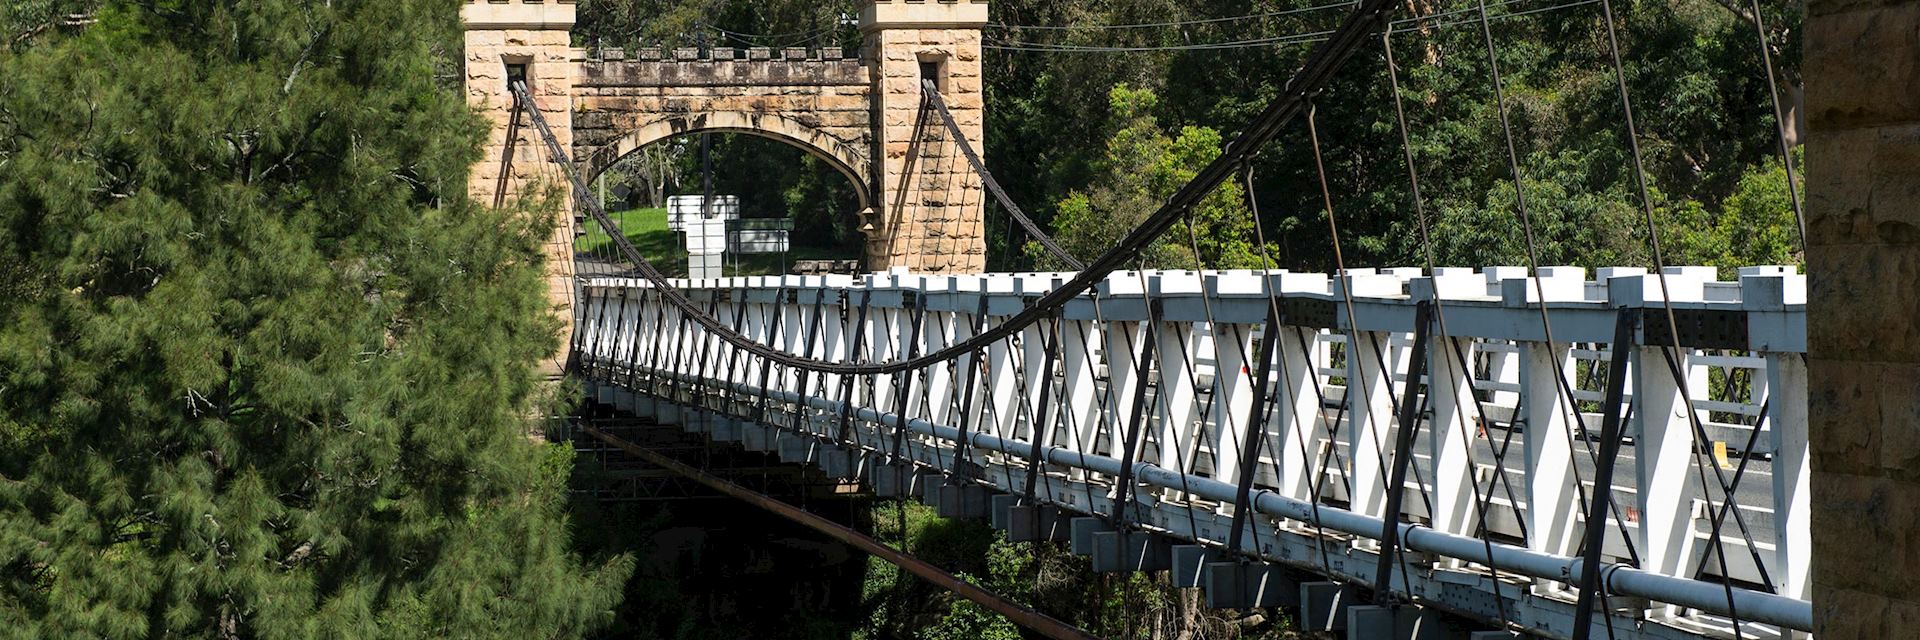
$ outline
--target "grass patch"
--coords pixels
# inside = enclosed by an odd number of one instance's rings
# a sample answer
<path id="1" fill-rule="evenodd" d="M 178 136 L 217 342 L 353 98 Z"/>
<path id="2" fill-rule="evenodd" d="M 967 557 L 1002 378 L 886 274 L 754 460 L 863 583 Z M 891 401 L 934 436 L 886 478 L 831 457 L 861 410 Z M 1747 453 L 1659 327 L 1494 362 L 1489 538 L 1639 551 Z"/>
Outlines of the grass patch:
<path id="1" fill-rule="evenodd" d="M 687 271 L 687 256 L 678 233 L 668 229 L 666 208 L 641 208 L 608 213 L 642 256 L 668 277 L 684 277 Z M 794 262 L 801 260 L 850 259 L 858 257 L 858 249 L 794 246 L 788 254 L 763 254 L 727 255 L 725 273 L 729 276 L 779 275 L 790 271 Z M 585 233 L 576 241 L 576 252 L 584 255 L 615 256 L 618 252 L 613 247 L 611 237 L 595 222 L 589 220 L 584 226 Z"/>

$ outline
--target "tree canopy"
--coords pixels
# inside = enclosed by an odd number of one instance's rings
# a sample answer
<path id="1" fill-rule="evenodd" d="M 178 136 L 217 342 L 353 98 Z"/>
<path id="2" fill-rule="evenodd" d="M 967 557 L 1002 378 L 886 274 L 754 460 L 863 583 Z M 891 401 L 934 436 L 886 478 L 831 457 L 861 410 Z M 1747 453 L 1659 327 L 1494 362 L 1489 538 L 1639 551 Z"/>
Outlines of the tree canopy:
<path id="1" fill-rule="evenodd" d="M 988 154 L 994 165 L 1024 169 L 997 172 L 1022 202 L 1072 204 L 1058 195 L 1104 181 L 1105 160 L 1082 140 L 1099 140 L 1115 106 L 1103 97 L 1117 84 L 1156 92 L 1161 98 L 1152 111 L 1168 132 L 1192 126 L 1217 128 L 1229 139 L 1298 68 L 1315 33 L 1336 27 L 1344 9 L 1312 0 L 1185 2 L 1130 0 L 1095 3 L 1048 3 L 1011 0 L 993 4 L 999 25 L 988 29 L 988 91 Z M 1413 2 L 1399 7 L 1391 40 L 1422 199 L 1415 207 L 1380 40 L 1366 44 L 1315 102 L 1315 118 L 1348 265 L 1424 264 L 1426 249 L 1416 211 L 1427 214 L 1435 260 L 1442 265 L 1526 264 L 1526 248 L 1485 40 L 1474 4 Z M 1657 225 L 1668 245 L 1667 263 L 1731 265 L 1798 261 L 1799 247 L 1757 37 L 1744 9 L 1707 0 L 1613 2 L 1627 87 L 1631 93 Z M 1650 265 L 1652 260 L 1600 6 L 1543 2 L 1491 3 L 1489 29 L 1513 128 L 1520 180 L 1543 264 Z M 1280 244 L 1283 266 L 1321 270 L 1334 266 L 1325 208 L 1305 122 L 1297 121 L 1255 160 L 1254 184 L 1269 242 Z M 1791 2 L 1764 2 L 1768 43 L 1789 111 L 1797 98 L 1798 14 Z M 1265 39 L 1276 44 L 1211 48 L 1192 45 Z M 1039 216 L 1067 215 L 1068 207 L 1036 207 Z M 1106 28 L 1102 26 L 1181 23 L 1173 26 Z"/>
<path id="2" fill-rule="evenodd" d="M 1627 88 L 1633 98 L 1651 203 L 1638 193 L 1600 4 L 1522 0 L 1489 3 L 1489 31 L 1513 128 L 1520 187 L 1516 189 L 1477 5 L 1470 2 L 1409 2 L 1398 7 L 1391 41 L 1422 198 L 1414 203 L 1380 41 L 1366 44 L 1316 101 L 1316 122 L 1347 261 L 1355 265 L 1423 264 L 1427 250 L 1415 211 L 1425 210 L 1436 262 L 1454 265 L 1526 264 L 1517 195 L 1525 197 L 1541 263 L 1591 265 L 1652 265 L 1643 209 L 1651 204 L 1663 238 L 1673 237 L 1667 263 L 1773 263 L 1798 261 L 1799 243 L 1778 150 L 1765 66 L 1747 3 L 1718 0 L 1654 0 L 1612 3 Z M 1299 67 L 1317 33 L 1337 27 L 1348 6 L 1316 0 L 1104 0 L 1097 2 L 995 0 L 986 34 L 987 136 L 984 153 L 1011 195 L 1044 224 L 1062 217 L 1063 244 L 1098 248 L 1116 226 L 1078 222 L 1087 212 L 1121 206 L 1111 135 L 1145 115 L 1171 140 L 1212 130 L 1220 140 L 1232 138 Z M 610 46 L 649 44 L 735 46 L 858 42 L 850 27 L 822 36 L 832 16 L 851 13 L 854 3 L 594 0 L 582 4 L 581 42 Z M 1266 236 L 1287 268 L 1326 269 L 1334 266 L 1327 214 L 1304 123 L 1297 121 L 1254 162 L 1254 185 Z M 1759 4 L 1791 139 L 1797 138 L 1799 9 L 1792 0 L 1765 0 Z M 1047 265 L 998 211 L 989 213 L 991 267 L 997 271 Z M 1141 113 L 1110 98 L 1120 85 L 1157 96 Z M 738 32 L 790 37 L 742 40 Z"/>
<path id="3" fill-rule="evenodd" d="M 1095 161 L 1096 178 L 1086 189 L 1071 192 L 1057 204 L 1052 233 L 1062 241 L 1063 248 L 1083 260 L 1092 259 L 1113 246 L 1157 209 L 1164 201 L 1220 154 L 1221 135 L 1210 127 L 1188 126 L 1173 134 L 1163 131 L 1152 114 L 1159 98 L 1150 90 L 1135 90 L 1123 84 L 1113 88 L 1109 95 L 1112 123 L 1104 155 Z M 1250 268 L 1262 266 L 1253 243 L 1253 218 L 1243 199 L 1244 191 L 1238 183 L 1228 183 L 1211 193 L 1182 224 L 1157 240 L 1140 259 L 1140 267 L 1161 269 Z M 1067 268 L 1033 241 L 1025 249 L 1043 268 Z"/>
<path id="4" fill-rule="evenodd" d="M 549 229 L 545 212 L 482 209 L 464 195 L 485 127 L 436 75 L 459 32 L 457 0 L 219 0 L 105 2 L 85 29 L 44 33 L 0 55 L 0 313 L 0 628 L 12 637 L 577 637 L 606 620 L 629 568 L 625 558 L 589 562 L 570 551 L 564 501 L 567 452 L 534 443 L 526 436 L 546 397 L 534 364 L 557 347 L 555 315 L 545 299 L 539 243 Z"/>
<path id="5" fill-rule="evenodd" d="M 629 569 L 625 558 L 584 558 L 571 551 L 562 500 L 566 453 L 529 443 L 530 418 L 546 410 L 534 363 L 558 345 L 540 274 L 547 212 L 479 208 L 463 196 L 484 130 L 452 84 L 459 38 L 456 0 L 12 0 L 0 9 L 0 361 L 0 629 L 21 637 L 579 636 L 608 619 Z M 1770 101 L 1782 99 L 1791 115 L 1798 97 L 1799 7 L 1787 0 L 1759 3 L 1768 30 L 1757 38 L 1746 5 L 1711 0 L 1612 2 L 1648 189 L 1641 195 L 1599 4 L 1536 0 L 1495 3 L 1484 34 L 1471 2 L 1403 4 L 1390 43 L 1368 44 L 1316 100 L 1313 119 L 1348 264 L 1509 264 L 1650 265 L 1644 214 L 1651 210 L 1671 263 L 1731 265 L 1799 261 L 1800 245 Z M 1211 158 L 1290 77 L 1316 34 L 1337 24 L 1345 5 L 1317 0 L 995 0 L 986 39 L 987 161 L 1014 197 L 1082 258 L 1101 252 Z M 1254 266 L 1256 218 L 1280 267 L 1327 270 L 1334 257 L 1314 142 L 1298 120 L 1251 166 L 1258 217 L 1234 182 L 1153 248 L 1149 267 Z M 580 46 L 857 46 L 852 1 L 581 0 Z M 817 162 L 758 189 L 789 216 L 826 211 L 849 195 L 843 178 Z M 989 214 L 994 270 L 1051 266 L 995 212 Z M 722 143 L 718 155 L 763 174 L 781 169 L 749 143 Z M 1392 102 L 1402 100 L 1420 196 L 1413 194 Z M 805 228 L 846 244 L 846 224 L 819 212 Z M 1783 85 L 1768 86 L 1759 41 L 1764 38 Z M 1539 246 L 1530 248 L 1520 229 L 1522 197 Z"/>

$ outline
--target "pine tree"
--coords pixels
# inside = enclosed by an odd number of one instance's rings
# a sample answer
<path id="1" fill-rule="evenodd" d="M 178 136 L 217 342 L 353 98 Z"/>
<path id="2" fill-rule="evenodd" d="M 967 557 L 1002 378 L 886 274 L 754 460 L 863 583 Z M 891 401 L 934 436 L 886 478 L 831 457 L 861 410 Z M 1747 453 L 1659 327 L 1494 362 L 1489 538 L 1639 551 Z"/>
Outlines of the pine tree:
<path id="1" fill-rule="evenodd" d="M 588 562 L 570 551 L 563 504 L 566 452 L 533 444 L 524 436 L 545 389 L 533 365 L 559 345 L 540 275 L 544 216 L 482 208 L 465 199 L 466 182 L 484 131 L 459 94 L 435 79 L 436 62 L 458 37 L 458 0 L 129 0 L 105 2 L 93 25 L 0 53 L 0 364 L 0 636 L 138 638 L 577 637 L 606 620 L 631 565 L 625 558 Z"/>

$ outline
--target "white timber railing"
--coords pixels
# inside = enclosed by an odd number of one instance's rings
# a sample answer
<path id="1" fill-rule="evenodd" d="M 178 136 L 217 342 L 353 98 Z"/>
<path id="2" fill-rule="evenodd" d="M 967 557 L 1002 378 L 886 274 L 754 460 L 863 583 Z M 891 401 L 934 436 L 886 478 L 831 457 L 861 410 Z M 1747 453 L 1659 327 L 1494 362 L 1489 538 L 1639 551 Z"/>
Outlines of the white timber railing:
<path id="1" fill-rule="evenodd" d="M 1358 582 L 1373 581 L 1397 453 L 1411 462 L 1395 529 L 1419 570 L 1395 573 L 1393 589 L 1464 614 L 1500 618 L 1546 637 L 1570 637 L 1572 586 L 1580 584 L 1586 517 L 1598 485 L 1608 503 L 1600 578 L 1623 637 L 1781 636 L 1810 629 L 1805 278 L 1790 267 L 1748 267 L 1724 283 L 1713 268 L 1607 269 L 1490 267 L 1354 270 L 1341 276 L 1273 271 L 1118 271 L 1050 317 L 965 356 L 906 373 L 851 376 L 809 372 L 748 355 L 689 321 L 645 280 L 603 277 L 583 281 L 574 342 L 576 369 L 602 401 L 618 396 L 639 413 L 748 441 L 805 447 L 841 474 L 880 484 L 884 470 L 906 468 L 1195 544 Z M 965 340 L 1023 310 L 1073 274 L 1030 273 L 939 276 L 899 272 L 861 276 L 787 276 L 675 281 L 692 303 L 741 334 L 785 353 L 833 362 L 866 363 L 906 360 Z M 1608 402 L 1624 420 L 1611 484 L 1595 482 Z M 1431 311 L 1422 376 L 1408 380 L 1422 304 Z M 1410 448 L 1396 452 L 1405 399 L 1417 402 Z M 1633 344 L 1613 345 L 1623 314 L 1635 318 Z M 1625 385 L 1606 388 L 1615 361 L 1626 363 Z"/>

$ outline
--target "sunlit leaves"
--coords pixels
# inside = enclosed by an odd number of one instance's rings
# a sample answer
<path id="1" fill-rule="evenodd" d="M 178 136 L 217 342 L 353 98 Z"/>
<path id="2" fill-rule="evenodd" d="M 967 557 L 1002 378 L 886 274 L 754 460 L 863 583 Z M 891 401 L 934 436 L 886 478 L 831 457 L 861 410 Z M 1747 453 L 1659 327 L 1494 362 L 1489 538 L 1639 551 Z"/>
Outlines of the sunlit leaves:
<path id="1" fill-rule="evenodd" d="M 436 53 L 457 36 L 458 1 L 114 2 L 99 11 L 99 24 L 1 54 L 0 145 L 0 292 L 0 542 L 0 620 L 25 635 L 131 637 L 236 635 L 262 638 L 578 636 L 605 620 L 628 568 L 623 560 L 595 567 L 572 555 L 559 500 L 563 473 L 524 434 L 544 395 L 533 364 L 558 346 L 538 259 L 546 212 L 488 210 L 463 196 L 483 127 L 433 75 Z"/>

